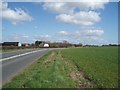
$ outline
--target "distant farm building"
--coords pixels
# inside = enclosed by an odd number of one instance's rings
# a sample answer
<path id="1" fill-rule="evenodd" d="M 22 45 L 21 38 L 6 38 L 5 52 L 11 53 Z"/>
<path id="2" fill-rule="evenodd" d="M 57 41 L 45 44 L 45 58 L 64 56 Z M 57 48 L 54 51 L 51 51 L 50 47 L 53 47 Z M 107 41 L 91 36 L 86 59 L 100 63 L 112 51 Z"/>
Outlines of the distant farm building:
<path id="1" fill-rule="evenodd" d="M 22 45 L 18 42 L 4 42 L 3 41 L 2 46 L 20 46 Z"/>
<path id="2" fill-rule="evenodd" d="M 51 42 L 45 41 L 35 41 L 35 46 L 42 47 L 50 47 L 49 43 Z"/>
<path id="3" fill-rule="evenodd" d="M 49 47 L 49 44 L 44 44 L 43 48 L 44 47 Z"/>
<path id="4" fill-rule="evenodd" d="M 18 43 L 18 46 L 21 47 L 23 45 L 20 43 Z"/>
<path id="5" fill-rule="evenodd" d="M 35 45 L 41 47 L 39 46 L 43 46 L 45 43 L 45 41 L 35 41 Z"/>
<path id="6" fill-rule="evenodd" d="M 29 43 L 25 43 L 21 45 L 24 47 L 29 47 L 31 45 Z"/>

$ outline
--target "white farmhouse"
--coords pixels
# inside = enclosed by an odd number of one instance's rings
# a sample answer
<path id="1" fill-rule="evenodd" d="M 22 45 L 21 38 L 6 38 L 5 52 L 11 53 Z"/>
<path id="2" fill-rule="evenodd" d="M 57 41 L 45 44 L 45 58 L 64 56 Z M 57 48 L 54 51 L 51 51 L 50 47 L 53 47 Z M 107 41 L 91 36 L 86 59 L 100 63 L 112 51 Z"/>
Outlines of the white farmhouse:
<path id="1" fill-rule="evenodd" d="M 44 47 L 49 47 L 49 44 L 44 44 L 43 48 Z"/>
<path id="2" fill-rule="evenodd" d="M 20 43 L 18 43 L 18 46 L 21 47 L 23 45 Z"/>

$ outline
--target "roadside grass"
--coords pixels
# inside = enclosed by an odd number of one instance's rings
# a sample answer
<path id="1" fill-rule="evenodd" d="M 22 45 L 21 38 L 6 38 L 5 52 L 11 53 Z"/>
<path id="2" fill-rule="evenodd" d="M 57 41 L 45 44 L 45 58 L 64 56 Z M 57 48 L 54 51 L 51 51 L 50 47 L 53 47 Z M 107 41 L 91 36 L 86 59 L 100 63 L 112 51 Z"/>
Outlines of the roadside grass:
<path id="1" fill-rule="evenodd" d="M 85 77 L 93 81 L 98 87 L 109 88 L 118 88 L 118 47 L 90 47 L 88 48 L 74 48 L 62 50 L 62 52 L 61 52 L 64 57 L 73 61 L 78 68 L 80 70 L 84 72 L 85 73 Z"/>
<path id="2" fill-rule="evenodd" d="M 28 68 L 21 74 L 12 79 L 11 81 L 3 86 L 3 88 L 72 88 L 79 87 L 77 79 L 78 79 L 75 75 L 75 71 L 77 71 L 77 68 L 68 61 L 66 61 L 66 60 L 62 58 L 60 51 L 53 51 L 43 57 L 33 64 Z M 88 82 L 87 81 L 86 79 L 85 81 L 83 77 L 84 82 Z M 72 74 L 73 72 L 73 76 Z"/>
<path id="3" fill-rule="evenodd" d="M 72 48 L 60 50 L 51 51 L 36 62 L 23 71 L 21 74 L 15 77 L 9 82 L 4 85 L 3 84 L 3 88 L 85 88 L 117 88 L 118 86 L 118 47 L 91 47 L 87 48 Z"/>

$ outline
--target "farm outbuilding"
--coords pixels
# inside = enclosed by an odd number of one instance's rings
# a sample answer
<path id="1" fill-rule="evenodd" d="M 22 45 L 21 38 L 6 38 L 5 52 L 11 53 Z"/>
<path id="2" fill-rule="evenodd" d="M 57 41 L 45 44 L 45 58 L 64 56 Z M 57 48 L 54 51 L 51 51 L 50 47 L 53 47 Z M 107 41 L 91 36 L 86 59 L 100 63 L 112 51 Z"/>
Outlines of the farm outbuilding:
<path id="1" fill-rule="evenodd" d="M 1 46 L 20 46 L 22 45 L 18 42 L 5 42 L 1 44 L 3 45 Z"/>
<path id="2" fill-rule="evenodd" d="M 49 47 L 49 44 L 44 44 L 43 48 L 44 47 Z"/>

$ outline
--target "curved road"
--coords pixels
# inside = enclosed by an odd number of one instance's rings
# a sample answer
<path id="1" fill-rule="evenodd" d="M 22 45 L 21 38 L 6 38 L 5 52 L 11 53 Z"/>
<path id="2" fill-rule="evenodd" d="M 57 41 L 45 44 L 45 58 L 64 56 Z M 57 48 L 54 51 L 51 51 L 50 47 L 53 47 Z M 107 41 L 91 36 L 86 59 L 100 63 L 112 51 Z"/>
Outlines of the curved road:
<path id="1" fill-rule="evenodd" d="M 29 50 L 18 51 L 16 52 L 2 53 L 2 59 L 1 58 L 0 62 L 2 61 L 2 82 L 3 84 L 11 79 L 16 75 L 23 70 L 28 66 L 38 59 L 39 58 L 46 54 L 48 51 L 53 50 L 55 49 L 53 48 L 47 48 L 43 49 Z"/>

